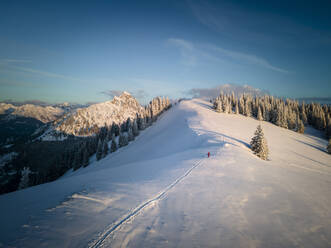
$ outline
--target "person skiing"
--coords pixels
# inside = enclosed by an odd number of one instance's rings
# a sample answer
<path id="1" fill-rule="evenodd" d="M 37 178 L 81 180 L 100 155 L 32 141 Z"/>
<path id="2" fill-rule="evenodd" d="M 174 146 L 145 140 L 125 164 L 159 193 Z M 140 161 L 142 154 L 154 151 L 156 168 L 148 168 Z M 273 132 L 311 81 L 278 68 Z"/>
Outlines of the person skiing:
<path id="1" fill-rule="evenodd" d="M 208 159 L 210 156 L 210 152 L 208 152 Z"/>

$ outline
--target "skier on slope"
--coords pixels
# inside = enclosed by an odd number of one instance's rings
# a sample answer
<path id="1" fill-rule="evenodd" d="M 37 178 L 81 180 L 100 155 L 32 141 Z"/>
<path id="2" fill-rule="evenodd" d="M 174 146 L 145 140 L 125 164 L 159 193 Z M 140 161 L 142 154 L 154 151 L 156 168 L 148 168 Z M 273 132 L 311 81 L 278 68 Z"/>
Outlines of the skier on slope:
<path id="1" fill-rule="evenodd" d="M 208 159 L 210 156 L 210 152 L 208 152 Z"/>

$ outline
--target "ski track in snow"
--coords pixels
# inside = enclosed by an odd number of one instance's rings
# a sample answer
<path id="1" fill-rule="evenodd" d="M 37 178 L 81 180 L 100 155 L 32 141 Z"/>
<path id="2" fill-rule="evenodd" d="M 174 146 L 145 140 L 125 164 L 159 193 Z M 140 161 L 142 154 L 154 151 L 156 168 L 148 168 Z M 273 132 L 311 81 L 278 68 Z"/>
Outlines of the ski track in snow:
<path id="1" fill-rule="evenodd" d="M 172 189 L 180 182 L 186 177 L 196 168 L 200 165 L 204 158 L 198 160 L 194 165 L 181 176 L 159 193 L 157 195 L 143 203 L 131 211 L 117 222 L 113 223 L 107 228 L 106 229 L 92 244 L 87 247 L 91 248 L 95 248 L 102 247 L 102 243 L 121 226 L 126 223 L 127 223 L 127 221 L 133 218 L 142 211 L 152 204 L 160 200 Z M 211 155 L 211 157 L 217 156 L 218 155 L 220 151 L 216 151 L 215 155 Z"/>

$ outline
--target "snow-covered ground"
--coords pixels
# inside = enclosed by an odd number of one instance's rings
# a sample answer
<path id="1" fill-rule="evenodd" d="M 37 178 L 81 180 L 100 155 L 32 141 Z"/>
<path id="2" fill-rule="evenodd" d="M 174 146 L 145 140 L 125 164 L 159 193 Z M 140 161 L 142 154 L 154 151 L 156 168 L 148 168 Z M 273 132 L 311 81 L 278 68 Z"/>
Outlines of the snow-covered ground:
<path id="1" fill-rule="evenodd" d="M 182 102 L 168 111 L 151 127 L 145 130 L 134 142 L 103 159 L 75 172 L 69 173 L 57 181 L 0 196 L 0 246 L 11 247 L 275 247 L 331 247 L 331 156 L 325 152 L 326 142 L 311 128 L 303 135 L 263 122 L 262 126 L 269 145 L 270 161 L 263 161 L 252 154 L 248 147 L 249 142 L 259 122 L 243 116 L 220 114 L 211 110 L 208 102 L 196 99 Z M 213 155 L 209 158 L 205 157 L 208 151 Z"/>

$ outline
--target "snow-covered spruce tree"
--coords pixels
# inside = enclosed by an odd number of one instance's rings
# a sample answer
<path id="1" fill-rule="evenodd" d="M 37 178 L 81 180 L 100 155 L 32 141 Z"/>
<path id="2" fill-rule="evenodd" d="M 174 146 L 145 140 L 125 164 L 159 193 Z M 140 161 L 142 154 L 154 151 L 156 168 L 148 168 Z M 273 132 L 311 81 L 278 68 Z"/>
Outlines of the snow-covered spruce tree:
<path id="1" fill-rule="evenodd" d="M 126 130 L 128 131 L 132 126 L 132 122 L 130 118 L 128 118 L 126 122 Z"/>
<path id="2" fill-rule="evenodd" d="M 138 121 L 134 120 L 132 128 L 132 130 L 134 137 L 138 136 L 139 134 L 139 129 L 137 123 L 137 122 Z"/>
<path id="3" fill-rule="evenodd" d="M 257 120 L 262 121 L 263 119 L 261 109 L 259 105 L 257 115 Z"/>
<path id="4" fill-rule="evenodd" d="M 215 104 L 215 111 L 221 113 L 222 111 L 222 105 L 220 101 L 216 101 Z"/>
<path id="5" fill-rule="evenodd" d="M 136 123 L 137 123 L 139 131 L 140 130 L 144 130 L 145 128 L 145 118 L 141 116 L 138 116 L 137 119 Z"/>
<path id="6" fill-rule="evenodd" d="M 256 155 L 262 159 L 265 160 L 267 160 L 268 156 L 268 148 L 266 139 L 265 139 L 261 125 L 258 125 L 256 131 L 255 130 L 255 135 L 252 139 L 250 145 L 251 145 L 251 149 L 254 153 Z"/>
<path id="7" fill-rule="evenodd" d="M 129 142 L 134 140 L 134 136 L 133 133 L 132 128 L 131 126 L 128 130 L 128 140 Z"/>
<path id="8" fill-rule="evenodd" d="M 83 167 L 84 167 L 88 166 L 89 162 L 89 153 L 86 147 L 83 151 Z"/>
<path id="9" fill-rule="evenodd" d="M 244 115 L 248 117 L 252 116 L 251 115 L 251 112 L 250 103 L 248 103 L 247 99 L 245 102 Z"/>
<path id="10" fill-rule="evenodd" d="M 111 128 L 109 128 L 108 131 L 106 138 L 107 141 L 110 141 L 112 139 L 112 135 Z"/>
<path id="11" fill-rule="evenodd" d="M 103 141 L 102 143 L 101 139 L 99 139 L 96 153 L 96 159 L 99 160 L 102 158 L 103 148 Z"/>
<path id="12" fill-rule="evenodd" d="M 235 106 L 235 114 L 239 114 L 239 110 L 238 101 L 236 101 Z"/>
<path id="13" fill-rule="evenodd" d="M 79 169 L 82 165 L 82 159 L 83 157 L 81 148 L 78 146 L 76 146 L 74 150 L 73 167 L 74 171 L 75 170 Z"/>
<path id="14" fill-rule="evenodd" d="M 108 144 L 106 140 L 104 140 L 103 145 L 102 153 L 102 157 L 106 157 L 107 156 L 109 151 Z"/>
<path id="15" fill-rule="evenodd" d="M 331 139 L 330 137 L 327 147 L 327 151 L 330 155 L 331 153 Z"/>
<path id="16" fill-rule="evenodd" d="M 121 132 L 119 136 L 119 147 L 122 147 L 128 145 L 128 138 L 125 134 Z"/>
<path id="17" fill-rule="evenodd" d="M 28 187 L 29 185 L 29 176 L 31 172 L 29 168 L 30 167 L 24 167 L 22 171 L 21 172 L 21 179 L 19 184 L 18 189 L 23 189 Z"/>
<path id="18" fill-rule="evenodd" d="M 113 134 L 111 145 L 110 151 L 113 152 L 115 152 L 117 149 L 117 145 L 115 137 L 115 134 Z"/>
<path id="19" fill-rule="evenodd" d="M 297 114 L 296 125 L 296 131 L 299 133 L 304 133 L 305 128 L 304 125 L 303 121 L 300 119 L 299 114 Z"/>

